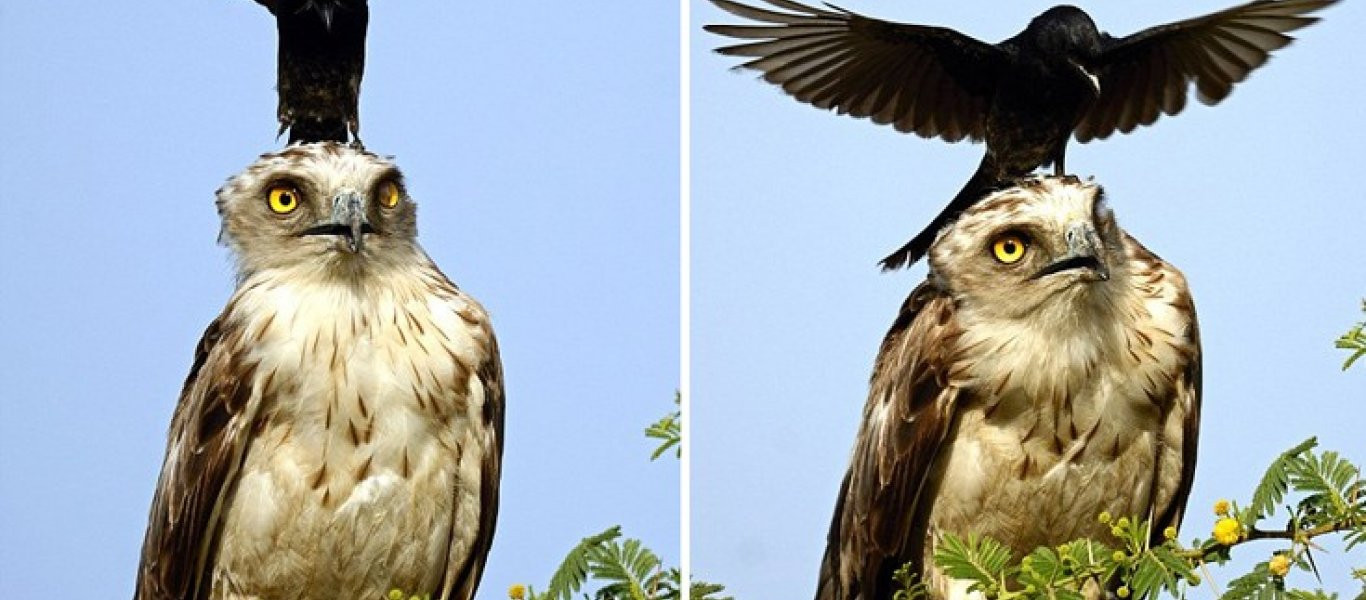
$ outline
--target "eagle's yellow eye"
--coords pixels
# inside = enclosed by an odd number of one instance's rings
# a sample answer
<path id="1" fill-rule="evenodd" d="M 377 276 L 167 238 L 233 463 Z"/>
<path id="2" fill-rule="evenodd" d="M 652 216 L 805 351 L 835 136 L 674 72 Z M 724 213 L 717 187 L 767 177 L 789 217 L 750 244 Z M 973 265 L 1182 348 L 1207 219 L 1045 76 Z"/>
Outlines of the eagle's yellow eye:
<path id="1" fill-rule="evenodd" d="M 292 212 L 298 208 L 300 201 L 299 193 L 297 189 L 287 184 L 276 184 L 270 188 L 268 195 L 268 204 L 272 211 L 278 214 L 287 214 Z"/>
<path id="2" fill-rule="evenodd" d="M 995 240 L 992 247 L 993 254 L 996 259 L 1002 263 L 1007 264 L 1012 264 L 1017 262 L 1023 258 L 1027 249 L 1027 241 L 1023 235 L 1016 233 L 1006 233 Z"/>
<path id="3" fill-rule="evenodd" d="M 381 183 L 377 191 L 380 203 L 387 208 L 392 208 L 398 205 L 400 198 L 399 186 L 392 181 Z"/>

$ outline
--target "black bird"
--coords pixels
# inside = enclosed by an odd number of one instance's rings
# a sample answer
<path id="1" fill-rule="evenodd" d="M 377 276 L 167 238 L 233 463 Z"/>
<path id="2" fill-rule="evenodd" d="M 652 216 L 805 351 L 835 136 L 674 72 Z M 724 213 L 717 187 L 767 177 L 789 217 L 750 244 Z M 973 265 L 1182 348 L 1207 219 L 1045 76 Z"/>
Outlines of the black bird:
<path id="1" fill-rule="evenodd" d="M 789 0 L 763 0 L 783 12 L 722 0 L 712 0 L 719 8 L 765 25 L 707 25 L 706 31 L 751 41 L 717 49 L 722 54 L 754 58 L 736 68 L 753 68 L 801 102 L 893 126 L 899 131 L 952 142 L 986 140 L 986 153 L 974 175 L 943 211 L 905 246 L 880 261 L 885 271 L 910 265 L 923 256 L 940 229 L 986 193 L 1049 164 L 1062 176 L 1067 141 L 1073 135 L 1083 143 L 1152 123 L 1162 114 L 1175 115 L 1183 109 L 1189 85 L 1194 82 L 1200 102 L 1213 106 L 1228 96 L 1234 85 L 1267 60 L 1269 53 L 1292 42 L 1289 32 L 1318 21 L 1307 15 L 1338 0 L 1259 0 L 1205 16 L 1150 28 L 1119 39 L 1099 31 L 1087 13 L 1073 6 L 1056 6 L 1034 18 L 1021 33 L 997 44 L 987 44 L 948 28 L 881 21 L 830 5 L 825 10 Z"/>
<path id="2" fill-rule="evenodd" d="M 328 141 L 359 143 L 358 102 L 364 67 L 365 41 L 368 22 L 367 0 L 256 0 L 276 17 L 279 40 L 277 84 L 279 132 L 290 131 L 289 143 Z"/>

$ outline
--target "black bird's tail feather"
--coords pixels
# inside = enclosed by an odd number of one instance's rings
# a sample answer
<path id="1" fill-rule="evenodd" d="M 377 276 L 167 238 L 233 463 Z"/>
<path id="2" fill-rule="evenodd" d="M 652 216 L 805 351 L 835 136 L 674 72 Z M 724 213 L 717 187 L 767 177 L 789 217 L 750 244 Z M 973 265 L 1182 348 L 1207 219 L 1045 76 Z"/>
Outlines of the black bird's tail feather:
<path id="1" fill-rule="evenodd" d="M 939 231 L 988 193 L 1000 187 L 1002 179 L 989 154 L 983 159 L 975 173 L 953 199 L 931 222 L 906 244 L 878 262 L 884 272 L 911 266 L 925 256 Z"/>

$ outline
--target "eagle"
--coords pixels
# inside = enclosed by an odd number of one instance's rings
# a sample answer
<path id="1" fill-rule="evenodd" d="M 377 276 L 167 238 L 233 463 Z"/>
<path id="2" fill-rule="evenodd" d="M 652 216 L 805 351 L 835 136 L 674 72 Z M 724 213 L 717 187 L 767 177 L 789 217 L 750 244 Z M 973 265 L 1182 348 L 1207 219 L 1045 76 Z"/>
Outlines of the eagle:
<path id="1" fill-rule="evenodd" d="M 1056 6 L 1035 17 L 1021 33 L 992 45 L 947 28 L 882 21 L 836 7 L 817 8 L 791 0 L 764 0 L 783 12 L 725 0 L 712 0 L 718 7 L 761 25 L 707 25 L 706 30 L 745 41 L 717 49 L 721 54 L 751 58 L 739 67 L 753 69 L 803 103 L 893 126 L 899 131 L 954 142 L 964 139 L 987 142 L 984 157 L 965 187 L 912 241 L 880 261 L 886 271 L 913 264 L 923 256 L 939 229 L 984 195 L 1052 163 L 1055 175 L 1065 175 L 1065 150 L 1070 136 L 1083 143 L 1154 123 L 1162 114 L 1175 115 L 1184 108 L 1189 87 L 1194 85 L 1200 102 L 1216 105 L 1274 52 L 1293 41 L 1287 33 L 1318 21 L 1309 15 L 1338 0 L 1259 0 L 1192 19 L 1156 26 L 1119 38 L 1100 31 L 1087 13 L 1073 6 Z"/>
<path id="2" fill-rule="evenodd" d="M 1179 526 L 1195 471 L 1201 387 L 1200 345 L 1193 301 L 1182 273 L 1119 228 L 1099 185 L 1069 177 L 1033 178 L 984 198 L 941 232 L 929 253 L 930 274 L 908 297 L 880 347 L 849 468 L 840 488 L 819 575 L 816 600 L 888 600 L 894 592 L 893 571 L 909 562 L 935 599 L 965 599 L 967 583 L 946 577 L 931 562 L 940 534 L 991 536 L 1022 556 L 1041 545 L 1053 546 L 1078 538 L 1109 539 L 1109 527 L 1096 520 L 1101 512 L 1151 519 L 1156 544 L 1166 526 Z"/>
<path id="3" fill-rule="evenodd" d="M 275 16 L 278 31 L 277 80 L 279 134 L 289 130 L 289 144 L 330 141 L 360 143 L 359 98 L 364 69 L 366 36 L 369 16 L 367 0 L 255 0 Z"/>
<path id="4" fill-rule="evenodd" d="M 291 146 L 261 157 L 216 192 L 222 241 L 235 252 L 237 269 L 236 290 L 200 339 L 169 428 L 165 457 L 151 505 L 134 600 L 378 599 L 394 590 L 444 600 L 473 599 L 494 533 L 503 440 L 504 391 L 498 347 L 486 309 L 446 277 L 416 242 L 416 207 L 394 162 L 345 144 L 330 142 Z"/>

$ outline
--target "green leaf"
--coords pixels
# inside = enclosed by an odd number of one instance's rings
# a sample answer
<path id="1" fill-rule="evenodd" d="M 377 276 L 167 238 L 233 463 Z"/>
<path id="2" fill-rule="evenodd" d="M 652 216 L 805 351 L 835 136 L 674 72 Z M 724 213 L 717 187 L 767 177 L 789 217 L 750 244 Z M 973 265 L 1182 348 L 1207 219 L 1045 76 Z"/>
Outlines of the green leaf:
<path id="1" fill-rule="evenodd" d="M 1164 589 L 1176 597 L 1180 596 L 1180 580 L 1189 580 L 1193 573 L 1192 566 L 1188 561 L 1175 553 L 1171 547 L 1164 545 L 1151 548 L 1138 556 L 1130 582 L 1135 597 L 1150 598 L 1157 596 Z"/>
<path id="2" fill-rule="evenodd" d="M 1018 582 L 1024 585 L 1034 585 L 1038 588 L 1044 588 L 1052 585 L 1055 580 L 1070 576 L 1069 569 L 1064 565 L 1063 558 L 1051 548 L 1039 547 L 1023 558 L 1020 564 L 1020 571 L 1017 577 Z"/>
<path id="3" fill-rule="evenodd" d="M 1288 472 L 1290 484 L 1298 491 L 1307 493 L 1307 497 L 1300 503 L 1301 511 L 1306 514 L 1306 526 L 1312 527 L 1317 525 L 1347 521 L 1351 519 L 1356 511 L 1354 500 L 1362 487 L 1359 469 L 1333 451 L 1326 451 L 1319 455 L 1309 453 L 1291 463 Z"/>
<path id="4" fill-rule="evenodd" d="M 1011 551 L 999 542 L 988 537 L 979 538 L 971 533 L 965 540 L 947 532 L 942 536 L 934 554 L 934 562 L 943 569 L 948 576 L 973 582 L 969 590 L 989 591 L 997 587 L 998 583 L 1006 578 L 1006 569 L 1011 557 Z"/>
<path id="5" fill-rule="evenodd" d="M 675 457 L 681 457 L 681 411 L 676 410 L 663 417 L 658 421 L 645 429 L 645 434 L 648 438 L 659 439 L 662 443 L 651 453 L 651 461 L 655 460 L 671 448 L 677 447 L 675 451 Z M 675 404 L 679 405 L 681 401 L 681 393 L 675 392 Z"/>
<path id="6" fill-rule="evenodd" d="M 1264 561 L 1256 565 L 1253 571 L 1229 582 L 1227 589 L 1219 600 L 1282 600 L 1285 596 L 1283 582 L 1278 578 L 1274 578 L 1269 572 L 1268 563 Z"/>
<path id="7" fill-rule="evenodd" d="M 691 581 L 689 596 L 690 600 L 735 600 L 730 596 L 724 596 L 718 595 L 725 590 L 723 585 L 696 580 Z"/>
<path id="8" fill-rule="evenodd" d="M 598 598 L 629 598 L 633 600 L 647 600 L 653 597 L 659 586 L 661 560 L 637 539 L 628 539 L 623 542 L 607 542 L 588 549 L 588 560 L 592 577 L 609 583 L 598 591 Z"/>
<path id="9" fill-rule="evenodd" d="M 1252 502 L 1249 508 L 1253 521 L 1271 516 L 1279 505 L 1288 490 L 1290 471 L 1295 462 L 1302 455 L 1317 445 L 1317 439 L 1312 437 L 1307 440 L 1282 453 L 1268 468 L 1253 494 Z"/>
<path id="10" fill-rule="evenodd" d="M 1366 321 L 1357 324 L 1335 341 L 1335 347 L 1352 351 L 1344 363 L 1342 368 L 1344 371 L 1350 368 L 1355 361 L 1366 355 Z M 1366 312 L 1366 300 L 1363 300 L 1363 312 Z"/>
<path id="11" fill-rule="evenodd" d="M 621 535 L 620 526 L 615 525 L 600 533 L 584 538 L 570 550 L 559 567 L 552 575 L 545 592 L 539 594 L 529 591 L 529 597 L 539 600 L 570 600 L 587 581 L 590 568 L 590 556 L 593 551 Z"/>
<path id="12" fill-rule="evenodd" d="M 914 572 L 914 564 L 907 562 L 893 572 L 893 579 L 898 584 L 891 600 L 917 600 L 928 597 L 927 583 L 919 580 L 918 574 Z"/>

